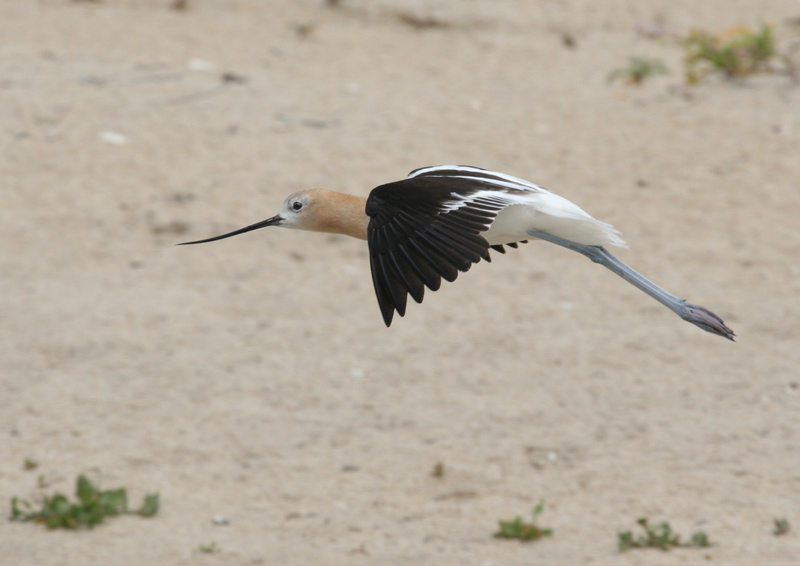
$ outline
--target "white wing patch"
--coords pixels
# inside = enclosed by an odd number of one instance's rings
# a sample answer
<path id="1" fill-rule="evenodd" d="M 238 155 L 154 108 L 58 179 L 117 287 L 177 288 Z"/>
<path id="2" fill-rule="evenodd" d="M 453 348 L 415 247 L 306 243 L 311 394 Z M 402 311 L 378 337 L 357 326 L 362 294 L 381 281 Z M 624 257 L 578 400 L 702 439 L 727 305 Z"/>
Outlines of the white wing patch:
<path id="1" fill-rule="evenodd" d="M 527 183 L 519 182 L 522 180 L 514 180 L 515 178 L 508 179 L 472 176 L 468 175 L 446 175 L 450 178 L 456 178 L 472 180 L 481 182 L 514 190 L 523 191 L 529 191 L 540 192 L 546 190 L 531 183 Z"/>
<path id="2" fill-rule="evenodd" d="M 407 178 L 412 178 L 423 175 L 461 178 L 468 179 L 495 185 L 514 190 L 529 191 L 547 191 L 541 187 L 523 179 L 502 173 L 491 171 L 469 166 L 449 165 L 442 165 L 418 169 L 411 172 Z"/>
<path id="3" fill-rule="evenodd" d="M 442 214 L 468 208 L 496 212 L 497 216 L 487 226 L 488 230 L 484 234 L 490 244 L 503 244 L 525 239 L 529 231 L 538 230 L 584 245 L 608 245 L 627 247 L 617 230 L 611 225 L 595 219 L 576 204 L 537 185 L 513 176 L 468 166 L 446 165 L 418 169 L 411 172 L 407 178 L 422 176 L 463 179 L 483 183 L 488 188 L 463 195 L 457 192 L 451 192 L 453 200 L 443 205 Z"/>
<path id="4" fill-rule="evenodd" d="M 508 198 L 510 196 L 505 191 L 491 190 L 481 190 L 473 193 L 467 196 L 454 192 L 450 193 L 454 200 L 443 205 L 442 212 L 451 212 L 465 207 L 474 208 L 479 208 L 485 210 L 499 211 L 511 204 L 514 204 L 513 200 Z"/>

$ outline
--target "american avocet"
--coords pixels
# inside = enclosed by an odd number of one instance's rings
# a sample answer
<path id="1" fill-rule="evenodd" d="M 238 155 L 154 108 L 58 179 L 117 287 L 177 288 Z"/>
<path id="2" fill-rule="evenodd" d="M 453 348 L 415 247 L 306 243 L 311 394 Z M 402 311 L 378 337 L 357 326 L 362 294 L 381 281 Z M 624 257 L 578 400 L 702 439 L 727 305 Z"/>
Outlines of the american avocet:
<path id="1" fill-rule="evenodd" d="M 541 239 L 577 252 L 604 266 L 672 310 L 682 318 L 707 331 L 733 340 L 734 334 L 717 315 L 706 309 L 674 296 L 636 272 L 606 250 L 604 246 L 626 247 L 617 230 L 609 224 L 597 220 L 571 202 L 530 182 L 508 175 L 467 166 L 446 165 L 416 169 L 406 179 L 377 187 L 365 198 L 322 189 L 302 190 L 291 195 L 283 202 L 280 213 L 266 220 L 226 234 L 181 245 L 211 242 L 265 227 L 274 226 L 347 235 L 368 241 L 373 283 L 385 324 L 390 326 L 395 310 L 404 317 L 408 293 L 418 303 L 422 302 L 425 286 L 434 291 L 439 289 L 442 277 L 449 282 L 481 260 L 490 261 L 489 248 L 505 254 L 504 245 L 514 248 L 530 239 Z"/>

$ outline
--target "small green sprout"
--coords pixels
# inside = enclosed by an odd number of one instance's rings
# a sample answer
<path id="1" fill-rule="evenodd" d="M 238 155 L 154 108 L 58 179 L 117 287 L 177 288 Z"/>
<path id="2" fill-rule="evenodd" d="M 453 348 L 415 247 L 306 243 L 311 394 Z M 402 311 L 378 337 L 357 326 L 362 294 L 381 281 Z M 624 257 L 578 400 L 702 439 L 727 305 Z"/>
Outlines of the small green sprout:
<path id="1" fill-rule="evenodd" d="M 668 74 L 669 70 L 663 62 L 657 59 L 649 59 L 637 57 L 630 57 L 628 67 L 615 70 L 608 74 L 607 81 L 610 84 L 621 78 L 624 83 L 630 85 L 637 85 L 641 84 L 647 79 L 654 76 Z"/>
<path id="2" fill-rule="evenodd" d="M 790 525 L 787 518 L 775 518 L 774 521 L 774 529 L 773 534 L 776 536 L 781 536 L 787 534 L 790 530 Z"/>
<path id="3" fill-rule="evenodd" d="M 549 528 L 544 528 L 540 527 L 536 524 L 538 516 L 543 512 L 543 507 L 544 503 L 540 502 L 532 511 L 532 519 L 530 523 L 525 523 L 522 517 L 517 517 L 511 521 L 499 521 L 499 531 L 493 534 L 495 538 L 518 539 L 522 541 L 530 541 L 537 540 L 545 536 L 551 536 L 553 531 Z"/>
<path id="4" fill-rule="evenodd" d="M 24 522 L 31 521 L 45 524 L 50 529 L 60 528 L 73 529 L 84 527 L 92 528 L 106 518 L 126 514 L 135 514 L 145 517 L 151 517 L 156 514 L 159 508 L 159 494 L 148 494 L 144 499 L 142 507 L 133 511 L 128 510 L 126 489 L 122 488 L 111 490 L 101 490 L 84 475 L 80 475 L 77 480 L 76 489 L 77 502 L 70 502 L 65 495 L 58 493 L 52 496 L 43 498 L 41 510 L 34 511 L 32 505 L 27 501 L 13 497 L 11 505 L 11 520 Z"/>
<path id="5" fill-rule="evenodd" d="M 137 510 L 133 512 L 141 517 L 148 518 L 154 516 L 158 512 L 160 505 L 160 499 L 158 493 L 154 494 L 147 494 L 144 499 L 141 507 Z"/>
<path id="6" fill-rule="evenodd" d="M 218 549 L 215 541 L 211 541 L 210 543 L 206 544 L 201 544 L 199 547 L 199 552 L 209 554 L 215 553 Z"/>
<path id="7" fill-rule="evenodd" d="M 679 534 L 674 533 L 668 522 L 662 522 L 652 527 L 646 518 L 641 518 L 636 522 L 645 530 L 645 536 L 640 535 L 635 538 L 632 532 L 628 531 L 618 534 L 618 548 L 621 553 L 634 548 L 657 548 L 665 551 L 674 548 L 684 547 L 705 548 L 711 545 L 705 532 L 699 531 L 693 534 L 689 542 L 681 543 Z"/>

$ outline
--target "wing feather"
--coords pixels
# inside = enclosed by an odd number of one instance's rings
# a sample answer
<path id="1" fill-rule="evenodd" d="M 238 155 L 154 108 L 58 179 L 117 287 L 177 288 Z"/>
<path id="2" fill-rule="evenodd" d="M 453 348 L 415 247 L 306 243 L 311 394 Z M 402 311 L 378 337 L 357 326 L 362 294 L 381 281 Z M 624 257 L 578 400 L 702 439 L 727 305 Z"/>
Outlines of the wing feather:
<path id="1" fill-rule="evenodd" d="M 377 299 L 386 325 L 390 325 L 395 311 L 401 316 L 405 315 L 408 293 L 417 303 L 423 301 L 425 287 L 435 292 L 441 285 L 441 280 L 454 281 L 460 272 L 466 272 L 473 264 L 483 260 L 490 261 L 488 241 L 481 235 L 489 228 L 499 212 L 512 202 L 503 198 L 514 178 L 493 179 L 474 175 L 472 167 L 468 175 L 462 170 L 450 172 L 443 170 L 412 174 L 408 179 L 374 188 L 367 201 L 366 212 L 370 217 L 368 236 L 372 277 Z"/>

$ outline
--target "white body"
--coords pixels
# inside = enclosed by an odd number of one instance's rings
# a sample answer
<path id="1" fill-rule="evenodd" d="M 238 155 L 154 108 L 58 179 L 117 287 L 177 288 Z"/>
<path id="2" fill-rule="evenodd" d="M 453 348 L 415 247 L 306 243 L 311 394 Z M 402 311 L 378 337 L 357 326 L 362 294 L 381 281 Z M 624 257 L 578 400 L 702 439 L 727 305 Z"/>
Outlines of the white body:
<path id="1" fill-rule="evenodd" d="M 437 176 L 438 171 L 450 178 L 462 178 L 466 180 L 490 181 L 494 188 L 475 192 L 466 197 L 452 192 L 459 200 L 448 206 L 446 210 L 454 210 L 480 201 L 489 202 L 501 209 L 484 236 L 491 245 L 512 243 L 529 238 L 528 231 L 541 231 L 582 245 L 628 247 L 618 231 L 611 225 L 597 220 L 572 202 L 528 181 L 509 175 L 467 166 L 446 165 L 417 169 L 407 176 L 411 178 L 421 175 Z"/>
<path id="2" fill-rule="evenodd" d="M 609 224 L 595 219 L 576 205 L 564 198 L 542 189 L 543 192 L 532 192 L 522 195 L 506 195 L 510 199 L 519 200 L 519 204 L 511 204 L 499 212 L 496 218 L 484 236 L 492 245 L 509 243 L 525 239 L 527 232 L 533 230 L 545 232 L 561 238 L 585 245 L 627 247 L 616 229 Z"/>

